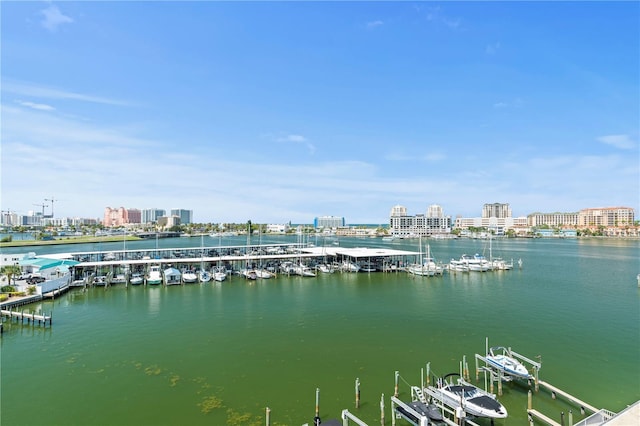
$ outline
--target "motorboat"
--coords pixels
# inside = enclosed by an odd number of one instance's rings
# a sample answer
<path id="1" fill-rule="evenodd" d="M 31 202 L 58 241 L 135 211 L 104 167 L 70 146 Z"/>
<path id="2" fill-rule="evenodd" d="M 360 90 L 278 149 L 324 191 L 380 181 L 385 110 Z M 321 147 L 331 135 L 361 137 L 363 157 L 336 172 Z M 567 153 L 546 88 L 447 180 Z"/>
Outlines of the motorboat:
<path id="1" fill-rule="evenodd" d="M 126 278 L 125 274 L 120 274 L 116 274 L 113 278 L 112 277 L 111 284 L 117 284 L 126 283 Z"/>
<path id="2" fill-rule="evenodd" d="M 227 276 L 226 268 L 223 266 L 218 266 L 220 267 L 216 267 L 213 271 L 213 277 L 214 281 L 221 282 L 225 280 Z"/>
<path id="3" fill-rule="evenodd" d="M 265 269 L 255 269 L 254 271 L 257 277 L 260 278 L 264 279 L 268 279 L 272 278 L 274 274 L 272 272 L 268 271 Z"/>
<path id="4" fill-rule="evenodd" d="M 98 276 L 93 277 L 93 282 L 92 280 L 93 285 L 98 286 L 105 286 L 107 283 L 107 277 L 102 275 Z"/>
<path id="5" fill-rule="evenodd" d="M 169 285 L 181 284 L 181 273 L 178 269 L 171 267 L 167 267 L 169 268 L 164 269 L 163 273 L 164 279 L 164 284 L 168 286 Z"/>
<path id="6" fill-rule="evenodd" d="M 512 376 L 525 379 L 530 379 L 533 377 L 526 368 L 519 360 L 515 358 L 510 349 L 501 346 L 497 346 L 489 349 L 489 350 L 485 358 L 490 366 L 506 373 Z"/>
<path id="7" fill-rule="evenodd" d="M 201 269 L 198 273 L 198 277 L 201 283 L 202 282 L 208 282 L 211 280 L 212 276 L 210 272 L 203 269 Z"/>
<path id="8" fill-rule="evenodd" d="M 161 270 L 159 265 L 151 265 L 147 274 L 146 279 L 146 284 L 149 285 L 157 285 L 162 284 L 163 279 L 162 276 Z"/>
<path id="9" fill-rule="evenodd" d="M 196 283 L 198 280 L 198 276 L 194 270 L 185 270 L 182 274 L 182 279 L 184 283 Z"/>
<path id="10" fill-rule="evenodd" d="M 478 417 L 483 417 L 495 419 L 499 419 L 506 418 L 508 414 L 506 408 L 496 399 L 495 395 L 487 392 L 459 378 L 456 382 L 452 381 L 447 381 L 447 378 L 455 376 L 461 376 L 457 373 L 451 373 L 437 380 L 437 387 L 430 386 L 429 389 L 434 398 L 453 409 L 457 409 L 462 408 L 467 414 Z"/>
<path id="11" fill-rule="evenodd" d="M 144 283 L 144 278 L 142 274 L 138 273 L 133 273 L 131 276 L 129 281 L 131 285 L 140 285 Z"/>

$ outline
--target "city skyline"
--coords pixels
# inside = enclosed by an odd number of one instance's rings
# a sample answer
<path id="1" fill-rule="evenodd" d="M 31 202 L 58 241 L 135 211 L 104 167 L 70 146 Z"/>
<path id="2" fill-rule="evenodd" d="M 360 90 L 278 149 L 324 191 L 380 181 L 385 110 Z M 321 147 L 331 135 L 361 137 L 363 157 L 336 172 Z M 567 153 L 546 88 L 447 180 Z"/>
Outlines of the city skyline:
<path id="1" fill-rule="evenodd" d="M 638 139 L 640 47 L 637 18 L 640 8 L 638 2 L 254 2 L 57 2 L 5 2 L 1 6 L 2 210 L 26 214 L 55 197 L 55 217 L 100 217 L 106 206 L 145 209 L 149 206 L 188 206 L 196 223 L 220 222 L 307 223 L 317 216 L 340 215 L 350 223 L 378 223 L 394 205 L 404 205 L 411 214 L 424 213 L 430 204 L 439 204 L 450 216 L 476 217 L 485 203 L 509 203 L 515 218 L 535 212 L 572 211 L 596 207 L 625 206 L 640 211 L 640 181 Z"/>

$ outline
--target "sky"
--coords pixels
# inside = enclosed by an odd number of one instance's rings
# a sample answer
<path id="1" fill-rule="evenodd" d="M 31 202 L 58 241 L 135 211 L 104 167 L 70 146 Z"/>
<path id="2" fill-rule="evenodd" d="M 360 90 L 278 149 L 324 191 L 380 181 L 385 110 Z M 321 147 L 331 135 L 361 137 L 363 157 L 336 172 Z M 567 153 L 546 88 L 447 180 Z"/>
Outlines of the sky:
<path id="1" fill-rule="evenodd" d="M 640 217 L 639 124 L 640 118 L 640 2 L 410 2 L 205 1 L 187 2 L 120 1 L 0 2 L 1 209 L 23 214 L 42 210 L 57 217 L 102 218 L 105 207 L 189 209 L 196 223 L 312 223 L 317 216 L 341 216 L 349 224 L 385 224 L 394 205 L 405 206 L 409 215 L 423 214 L 435 203 L 450 217 L 479 217 L 485 203 L 509 203 L 514 217 L 537 212 L 575 212 L 587 207 L 632 206 Z"/>

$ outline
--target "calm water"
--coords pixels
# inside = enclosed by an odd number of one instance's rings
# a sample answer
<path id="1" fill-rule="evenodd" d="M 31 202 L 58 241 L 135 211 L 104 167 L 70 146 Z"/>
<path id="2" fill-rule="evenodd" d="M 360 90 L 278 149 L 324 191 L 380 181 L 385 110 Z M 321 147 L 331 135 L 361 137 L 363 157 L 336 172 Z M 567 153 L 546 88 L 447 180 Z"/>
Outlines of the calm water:
<path id="1" fill-rule="evenodd" d="M 316 388 L 320 388 L 320 414 L 323 419 L 336 418 L 345 407 L 373 426 L 380 423 L 380 397 L 385 393 L 386 423 L 391 424 L 389 396 L 394 392 L 394 371 L 400 371 L 400 397 L 409 400 L 409 385 L 420 384 L 420 370 L 428 362 L 438 376 L 456 371 L 464 354 L 474 375 L 474 353 L 483 353 L 487 336 L 491 345 L 505 345 L 530 358 L 542 356 L 541 378 L 598 407 L 618 411 L 640 398 L 640 301 L 636 275 L 640 270 L 640 246 L 637 240 L 494 240 L 492 254 L 523 261 L 522 269 L 501 272 L 446 275 L 440 278 L 411 277 L 405 274 L 372 273 L 320 275 L 316 278 L 284 277 L 250 283 L 236 276 L 221 284 L 199 284 L 164 288 L 118 287 L 71 291 L 58 299 L 28 307 L 54 313 L 52 329 L 5 322 L 5 332 L 1 340 L 1 424 L 8 425 L 179 425 L 265 425 L 265 407 L 271 407 L 271 425 L 299 425 L 313 421 Z M 509 418 L 496 425 L 526 425 L 527 384 L 508 383 L 501 400 L 509 409 Z M 432 254 L 442 260 L 488 250 L 484 240 L 430 241 Z M 534 395 L 533 406 L 560 421 L 560 413 L 573 409 L 575 422 L 581 418 L 579 410 L 542 392 Z M 244 238 L 218 240 L 207 237 L 159 240 L 160 247 L 244 244 Z M 15 249 L 45 253 L 123 249 L 121 243 Z M 385 246 L 418 250 L 416 242 L 385 243 L 372 239 L 341 239 L 342 246 Z M 355 410 L 354 379 L 361 381 L 361 408 Z M 153 247 L 156 241 L 127 243 L 127 249 Z M 283 241 L 284 237 L 272 237 L 261 242 Z"/>

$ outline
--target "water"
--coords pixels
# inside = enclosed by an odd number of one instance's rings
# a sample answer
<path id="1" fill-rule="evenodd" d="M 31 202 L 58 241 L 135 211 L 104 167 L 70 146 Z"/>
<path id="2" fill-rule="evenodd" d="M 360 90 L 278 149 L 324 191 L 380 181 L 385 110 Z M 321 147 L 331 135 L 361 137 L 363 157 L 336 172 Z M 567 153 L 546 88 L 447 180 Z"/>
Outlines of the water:
<path id="1" fill-rule="evenodd" d="M 448 275 L 432 278 L 376 273 L 319 275 L 315 278 L 288 277 L 252 282 L 234 276 L 223 283 L 149 288 L 116 286 L 109 289 L 74 290 L 57 299 L 28 307 L 54 314 L 51 329 L 6 322 L 1 344 L 2 425 L 197 425 L 265 425 L 265 406 L 271 409 L 271 425 L 299 425 L 313 421 L 316 388 L 320 388 L 320 414 L 323 419 L 336 418 L 345 407 L 371 425 L 380 424 L 380 398 L 385 395 L 386 424 L 391 424 L 389 396 L 393 394 L 395 370 L 400 372 L 400 399 L 409 399 L 409 385 L 419 384 L 422 369 L 428 361 L 435 375 L 458 371 L 462 355 L 466 355 L 473 379 L 475 371 L 474 353 L 483 354 L 486 336 L 490 344 L 509 346 L 530 358 L 542 356 L 541 378 L 596 406 L 618 411 L 640 398 L 640 303 L 636 275 L 640 270 L 640 246 L 636 240 L 495 240 L 492 245 L 493 255 L 523 260 L 523 268 L 510 271 Z M 526 425 L 527 384 L 508 383 L 500 400 L 509 409 L 509 417 L 496 425 Z M 479 240 L 430 241 L 432 255 L 441 260 L 482 251 L 488 256 L 487 242 Z M 561 412 L 573 411 L 574 422 L 582 418 L 578 409 L 541 391 L 532 398 L 534 407 L 559 421 Z M 159 247 L 188 247 L 245 244 L 246 237 L 221 239 L 207 237 L 158 240 Z M 123 249 L 123 243 L 90 244 L 16 249 L 44 253 Z M 417 241 L 384 243 L 376 239 L 340 239 L 340 246 L 382 246 L 418 250 Z M 155 247 L 156 241 L 126 242 L 129 249 Z M 355 410 L 355 378 L 361 381 L 361 407 Z M 263 237 L 262 243 L 281 242 L 290 237 Z"/>

